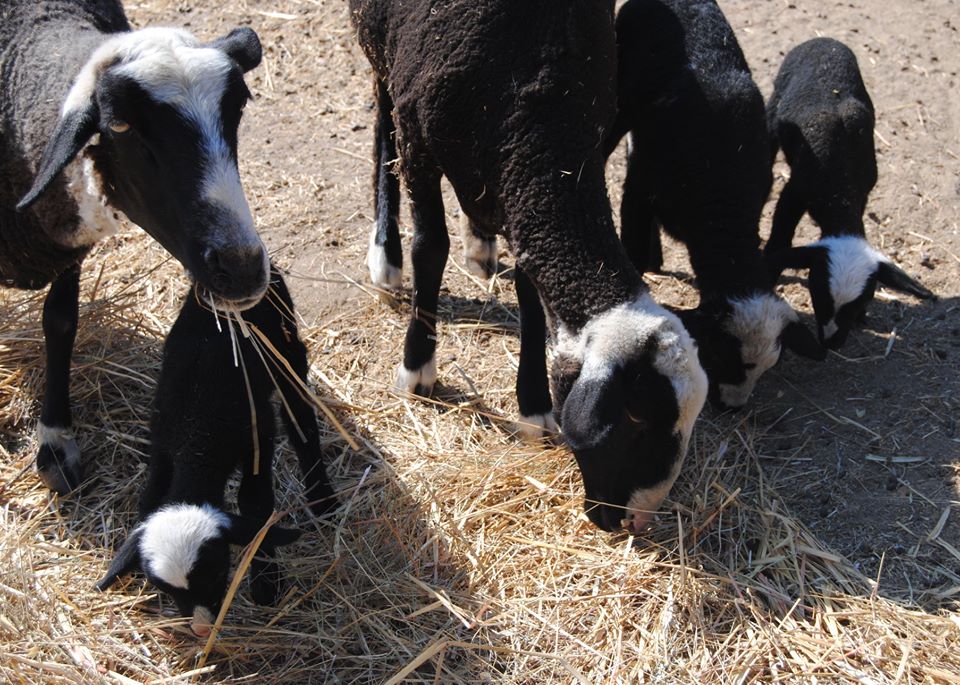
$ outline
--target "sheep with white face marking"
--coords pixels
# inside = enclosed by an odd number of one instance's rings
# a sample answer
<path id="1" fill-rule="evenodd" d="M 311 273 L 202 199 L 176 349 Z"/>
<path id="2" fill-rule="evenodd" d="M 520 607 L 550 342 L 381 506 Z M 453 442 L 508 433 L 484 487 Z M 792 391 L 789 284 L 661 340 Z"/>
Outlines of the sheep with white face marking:
<path id="1" fill-rule="evenodd" d="M 600 142 L 615 113 L 615 49 L 612 0 L 350 0 L 359 41 L 374 69 L 377 105 L 375 188 L 376 229 L 370 247 L 373 263 L 397 267 L 399 182 L 390 165 L 397 158 L 413 208 L 413 312 L 397 384 L 403 391 L 430 394 L 436 378 L 435 352 L 438 297 L 449 244 L 439 180 L 448 176 L 471 230 L 489 239 L 503 234 L 516 257 L 515 281 L 521 316 L 521 347 L 516 393 L 523 422 L 538 436 L 554 427 L 546 372 L 545 341 L 548 324 L 557 344 L 552 376 L 557 415 L 583 475 L 588 516 L 603 529 L 641 529 L 675 481 L 706 394 L 706 381 L 692 342 L 678 318 L 656 304 L 616 238 L 606 191 Z"/>
<path id="2" fill-rule="evenodd" d="M 180 261 L 220 307 L 242 309 L 256 303 L 266 290 L 268 260 L 241 187 L 237 164 L 237 131 L 242 109 L 249 96 L 242 74 L 259 63 L 262 49 L 254 31 L 242 28 L 206 45 L 183 30 L 151 28 L 131 32 L 120 3 L 113 0 L 5 0 L 0 7 L 0 284 L 36 290 L 52 283 L 44 305 L 43 327 L 47 350 L 46 382 L 39 425 L 38 472 L 49 488 L 64 494 L 81 481 L 80 453 L 72 433 L 69 388 L 70 361 L 77 323 L 80 267 L 95 242 L 116 230 L 121 213 L 143 228 Z"/>
<path id="3" fill-rule="evenodd" d="M 304 476 L 305 495 L 314 514 L 321 515 L 337 505 L 323 463 L 316 413 L 304 393 L 308 367 L 306 349 L 298 337 L 293 304 L 281 275 L 274 271 L 266 297 L 252 308 L 228 318 L 214 313 L 192 288 L 165 343 L 163 364 L 151 420 L 151 456 L 148 480 L 143 489 L 139 507 L 140 522 L 122 546 L 98 588 L 104 590 L 124 574 L 140 567 L 153 584 L 172 595 L 182 615 L 192 617 L 192 628 L 199 636 L 208 633 L 226 592 L 231 546 L 248 544 L 274 511 L 272 466 L 276 428 L 271 398 L 279 393 L 281 415 Z M 252 563 L 252 595 L 259 603 L 274 603 L 278 597 L 281 572 L 271 558 L 276 547 L 296 540 L 300 531 L 273 526 L 264 538 L 259 558 Z M 243 472 L 238 495 L 239 515 L 224 511 L 224 492 L 228 479 L 239 468 Z"/>
<path id="4" fill-rule="evenodd" d="M 878 179 L 874 140 L 874 107 L 864 85 L 855 55 L 847 46 L 831 38 L 815 38 L 789 51 L 776 77 L 773 94 L 767 105 L 767 115 L 773 139 L 773 155 L 782 148 L 792 171 L 778 201 L 765 253 L 774 279 L 786 268 L 809 269 L 809 286 L 821 342 L 832 349 L 842 345 L 853 326 L 861 320 L 878 283 L 928 300 L 935 295 L 870 246 L 866 239 L 863 221 L 868 196 Z M 796 226 L 805 212 L 820 226 L 821 240 L 808 246 L 791 247 Z"/>
<path id="5" fill-rule="evenodd" d="M 661 264 L 659 226 L 686 245 L 702 300 L 697 308 L 679 314 L 698 344 L 700 360 L 710 380 L 710 399 L 723 406 L 743 406 L 761 375 L 778 361 L 782 345 L 804 356 L 821 359 L 826 355 L 810 331 L 801 324 L 792 308 L 772 292 L 760 247 L 758 221 L 772 182 L 763 100 L 731 28 L 714 0 L 630 0 L 620 9 L 616 24 L 618 48 L 618 116 L 605 144 L 608 156 L 623 136 L 629 132 L 628 163 L 621 209 L 621 239 L 637 269 L 658 270 Z"/>

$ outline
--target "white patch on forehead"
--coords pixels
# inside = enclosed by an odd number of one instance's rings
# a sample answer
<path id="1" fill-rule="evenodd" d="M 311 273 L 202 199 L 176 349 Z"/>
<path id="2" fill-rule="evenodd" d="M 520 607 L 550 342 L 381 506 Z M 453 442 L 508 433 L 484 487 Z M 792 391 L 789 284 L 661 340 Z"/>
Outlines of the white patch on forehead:
<path id="1" fill-rule="evenodd" d="M 826 248 L 829 262 L 829 282 L 831 295 L 834 305 L 834 311 L 838 311 L 842 306 L 858 298 L 863 292 L 870 277 L 875 274 L 881 262 L 889 262 L 890 260 L 870 246 L 864 238 L 853 236 L 826 237 L 811 245 Z"/>
<path id="2" fill-rule="evenodd" d="M 82 247 L 91 246 L 102 239 L 119 231 L 121 226 L 119 211 L 109 205 L 103 189 L 102 179 L 96 170 L 92 159 L 81 154 L 66 167 L 64 173 L 68 191 L 77 203 L 80 223 L 76 232 L 68 237 L 65 244 L 71 247 Z M 96 135 L 90 144 L 97 144 Z"/>
<path id="3" fill-rule="evenodd" d="M 229 57 L 219 49 L 201 45 L 197 39 L 186 31 L 168 28 L 149 28 L 133 32 L 120 34 L 108 40 L 97 49 L 80 72 L 63 105 L 63 114 L 86 105 L 93 95 L 99 74 L 107 67 L 138 82 L 154 100 L 175 107 L 184 118 L 197 126 L 200 136 L 205 174 L 202 191 L 206 200 L 233 212 L 245 243 L 257 240 L 253 219 L 241 185 L 238 172 L 222 130 L 221 105 L 232 63 Z M 240 236 L 227 236 L 230 241 Z"/>
<path id="4" fill-rule="evenodd" d="M 188 589 L 189 585 L 187 578 L 195 563 L 201 546 L 207 541 L 221 535 L 221 529 L 229 527 L 229 519 L 224 512 L 210 505 L 173 504 L 165 506 L 148 517 L 141 525 L 143 531 L 139 545 L 141 559 L 144 567 L 153 576 L 174 587 Z"/>
<path id="5" fill-rule="evenodd" d="M 723 324 L 723 329 L 741 342 L 741 362 L 754 367 L 745 370 L 746 379 L 739 385 L 719 384 L 721 400 L 725 405 L 737 407 L 746 403 L 760 376 L 777 362 L 781 351 L 780 336 L 784 328 L 798 317 L 789 304 L 772 294 L 764 293 L 741 299 L 729 300 L 733 311 Z"/>
<path id="6" fill-rule="evenodd" d="M 572 334 L 561 325 L 558 331 L 556 352 L 582 361 L 581 378 L 606 378 L 618 367 L 626 364 L 654 338 L 653 367 L 671 381 L 680 413 L 674 429 L 681 434 L 681 446 L 676 467 L 678 473 L 685 454 L 694 423 L 702 408 L 706 397 L 708 385 L 707 377 L 700 365 L 695 345 L 678 317 L 657 304 L 646 291 L 633 301 L 622 304 L 594 317 L 577 334 Z"/>

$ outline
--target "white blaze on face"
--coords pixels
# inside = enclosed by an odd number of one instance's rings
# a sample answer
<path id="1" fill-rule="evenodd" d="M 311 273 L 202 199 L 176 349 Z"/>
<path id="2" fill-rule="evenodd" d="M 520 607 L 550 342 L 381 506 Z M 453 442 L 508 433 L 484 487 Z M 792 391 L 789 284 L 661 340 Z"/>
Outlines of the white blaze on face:
<path id="1" fill-rule="evenodd" d="M 671 381 L 678 409 L 678 417 L 673 432 L 680 437 L 679 451 L 668 478 L 652 487 L 634 490 L 627 504 L 628 514 L 637 523 L 657 508 L 669 492 L 679 473 L 687 451 L 694 424 L 706 400 L 708 385 L 707 377 L 699 363 L 696 347 L 679 318 L 656 303 L 646 291 L 633 301 L 611 309 L 591 319 L 581 331 L 574 335 L 559 327 L 556 353 L 582 360 L 581 379 L 607 379 L 617 368 L 625 365 L 652 342 L 653 365 L 656 371 Z"/>
<path id="2" fill-rule="evenodd" d="M 221 237 L 223 243 L 255 244 L 259 242 L 250 210 L 242 189 L 238 172 L 222 130 L 221 105 L 232 63 L 225 53 L 215 48 L 202 46 L 196 38 L 186 31 L 168 28 L 148 28 L 137 31 L 119 34 L 105 42 L 96 50 L 78 75 L 62 107 L 63 114 L 85 106 L 93 96 L 99 74 L 108 67 L 138 82 L 155 101 L 175 107 L 184 118 L 195 125 L 200 135 L 205 176 L 201 192 L 204 199 L 232 214 L 236 220 L 238 235 Z"/>
<path id="3" fill-rule="evenodd" d="M 189 589 L 188 576 L 197 559 L 200 547 L 207 541 L 220 536 L 222 529 L 229 527 L 229 518 L 220 510 L 210 505 L 173 504 L 165 506 L 151 515 L 141 524 L 142 532 L 139 547 L 142 565 L 151 575 L 176 588 Z"/>
<path id="4" fill-rule="evenodd" d="M 760 376 L 777 363 L 781 351 L 780 336 L 787 324 L 798 319 L 797 315 L 787 303 L 774 295 L 765 293 L 738 300 L 731 300 L 732 313 L 724 323 L 724 330 L 738 339 L 741 344 L 741 360 L 743 364 L 752 367 L 745 370 L 746 379 L 738 385 L 719 384 L 720 398 L 726 406 L 739 407 L 746 403 Z"/>

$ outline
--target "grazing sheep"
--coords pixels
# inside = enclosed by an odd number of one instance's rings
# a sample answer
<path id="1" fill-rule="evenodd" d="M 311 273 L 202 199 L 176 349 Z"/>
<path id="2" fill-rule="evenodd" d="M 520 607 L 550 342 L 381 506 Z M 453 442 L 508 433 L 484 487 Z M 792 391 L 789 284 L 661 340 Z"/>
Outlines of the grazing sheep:
<path id="1" fill-rule="evenodd" d="M 792 170 L 777 203 L 770 238 L 764 250 L 774 281 L 785 268 L 809 269 L 809 286 L 821 343 L 835 349 L 842 345 L 854 324 L 862 319 L 878 283 L 928 300 L 935 295 L 870 246 L 865 237 L 863 217 L 868 197 L 878 178 L 874 142 L 874 109 L 861 76 L 855 55 L 846 45 L 829 38 L 817 38 L 802 43 L 788 53 L 775 80 L 774 91 L 767 107 L 773 157 L 781 147 Z M 821 240 L 803 247 L 790 247 L 798 223 L 806 211 L 820 227 Z"/>
<path id="2" fill-rule="evenodd" d="M 472 232 L 489 239 L 503 234 L 516 257 L 516 285 L 521 314 L 521 347 L 516 394 L 523 421 L 538 434 L 553 429 L 551 398 L 546 376 L 545 340 L 548 323 L 557 345 L 552 375 L 557 412 L 583 475 L 589 517 L 603 529 L 640 529 L 670 490 L 685 455 L 693 425 L 705 399 L 706 381 L 692 342 L 679 320 L 654 302 L 617 241 L 606 192 L 600 142 L 614 115 L 615 50 L 612 0 L 350 0 L 359 40 L 375 71 L 378 114 L 375 179 L 377 230 L 371 249 L 389 251 L 399 240 L 396 230 L 397 201 L 396 180 L 386 162 L 397 158 L 413 208 L 413 311 L 397 381 L 402 390 L 429 395 L 436 379 L 436 318 L 439 288 L 449 248 L 440 184 L 443 174 L 451 181 Z"/>
<path id="3" fill-rule="evenodd" d="M 783 345 L 805 356 L 822 359 L 825 353 L 791 307 L 772 292 L 759 243 L 758 221 L 772 182 L 763 100 L 731 28 L 714 0 L 630 0 L 620 9 L 616 24 L 618 51 L 618 116 L 604 147 L 609 156 L 623 135 L 629 132 L 628 163 L 621 209 L 621 240 L 637 269 L 659 270 L 659 225 L 686 245 L 701 297 L 698 308 L 681 313 L 681 318 L 699 345 L 699 358 L 710 380 L 710 398 L 720 405 L 738 407 L 746 403 L 759 377 L 777 362 Z"/>
<path id="4" fill-rule="evenodd" d="M 172 595 L 182 615 L 193 617 L 192 627 L 198 635 L 206 634 L 220 609 L 227 585 L 231 544 L 247 545 L 274 511 L 272 472 L 276 426 L 271 398 L 279 392 L 283 421 L 305 477 L 305 495 L 317 516 L 337 506 L 324 466 L 315 411 L 299 385 L 306 382 L 308 367 L 306 349 L 298 337 L 292 301 L 281 274 L 273 270 L 269 292 L 257 305 L 233 318 L 215 314 L 192 288 L 164 345 L 164 359 L 152 413 L 150 470 L 139 504 L 140 523 L 121 546 L 109 570 L 97 587 L 104 591 L 124 574 L 140 567 L 153 584 Z M 252 594 L 259 603 L 275 603 L 280 581 L 280 570 L 270 560 L 254 559 Z M 276 547 L 296 540 L 300 531 L 271 527 L 260 552 L 271 558 Z M 224 492 L 228 479 L 239 467 L 243 472 L 237 499 L 240 515 L 224 512 Z M 244 338 L 241 329 L 249 329 L 250 337 Z"/>
<path id="5" fill-rule="evenodd" d="M 52 283 L 44 305 L 43 324 L 47 355 L 46 382 L 38 431 L 37 469 L 46 486 L 62 494 L 74 489 L 81 480 L 80 452 L 73 435 L 69 393 L 70 360 L 77 324 L 80 267 L 95 242 L 116 230 L 120 212 L 144 229 L 181 262 L 222 307 L 244 308 L 258 302 L 267 285 L 267 254 L 257 233 L 241 186 L 237 166 L 237 130 L 244 103 L 250 98 L 242 74 L 260 63 L 261 49 L 255 32 L 244 27 L 205 46 L 184 30 L 154 28 L 131 32 L 120 3 L 112 0 L 5 0 L 0 8 L 0 284 L 36 290 Z"/>

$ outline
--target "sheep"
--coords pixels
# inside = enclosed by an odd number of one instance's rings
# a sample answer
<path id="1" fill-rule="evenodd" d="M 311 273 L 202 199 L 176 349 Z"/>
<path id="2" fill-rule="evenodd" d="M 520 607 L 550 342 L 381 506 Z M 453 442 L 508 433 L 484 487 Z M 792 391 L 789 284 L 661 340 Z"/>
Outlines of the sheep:
<path id="1" fill-rule="evenodd" d="M 37 470 L 48 488 L 65 495 L 82 481 L 80 452 L 73 434 L 69 390 L 70 361 L 77 326 L 79 281 L 82 262 L 94 243 L 118 229 L 120 213 L 141 227 L 180 261 L 222 308 L 244 309 L 258 302 L 267 287 L 267 253 L 255 229 L 237 170 L 237 127 L 249 94 L 242 75 L 261 62 L 261 46 L 254 31 L 240 28 L 206 45 L 185 31 L 163 27 L 132 31 L 117 0 L 5 0 L 0 10 L 0 284 L 35 290 L 50 285 L 42 314 L 46 351 L 46 381 L 38 429 Z"/>
<path id="2" fill-rule="evenodd" d="M 863 318 L 878 283 L 923 299 L 934 299 L 934 294 L 869 245 L 865 235 L 863 216 L 869 194 L 878 178 L 873 136 L 875 114 L 854 54 L 845 44 L 830 38 L 815 38 L 798 45 L 787 54 L 775 80 L 773 93 L 767 105 L 767 116 L 772 137 L 772 159 L 781 147 L 790 166 L 790 178 L 782 190 L 774 214 L 770 237 L 764 250 L 774 282 L 785 268 L 809 269 L 809 288 L 821 343 L 834 350 L 844 343 L 852 327 Z M 790 247 L 798 223 L 806 212 L 820 226 L 820 241 L 803 247 Z"/>
<path id="3" fill-rule="evenodd" d="M 658 224 L 687 247 L 701 299 L 697 308 L 679 313 L 699 347 L 699 358 L 710 381 L 709 398 L 723 408 L 744 406 L 760 376 L 777 362 L 782 346 L 816 360 L 826 355 L 790 305 L 772 293 L 760 247 L 759 226 L 761 212 L 772 183 L 763 100 L 731 28 L 714 0 L 630 0 L 619 11 L 616 22 L 618 53 L 618 115 L 604 145 L 608 157 L 625 134 L 629 133 L 627 169 L 621 208 L 621 240 L 639 271 L 660 269 Z"/>
<path id="4" fill-rule="evenodd" d="M 427 0 L 351 0 L 350 7 L 360 44 L 374 69 L 377 113 L 375 144 L 376 250 L 397 244 L 398 181 L 390 161 L 397 159 L 413 210 L 413 311 L 396 384 L 403 391 L 428 396 L 436 379 L 436 316 L 441 277 L 450 248 L 439 181 L 444 174 L 451 183 L 472 231 L 489 240 L 503 234 L 516 258 L 515 279 L 521 319 L 517 396 L 522 422 L 538 435 L 554 429 L 553 407 L 582 473 L 588 517 L 601 528 L 640 530 L 665 497 L 676 478 L 706 394 L 706 381 L 691 340 L 678 318 L 655 303 L 617 241 L 606 191 L 600 141 L 614 114 L 615 51 L 612 0 L 485 0 L 481 2 Z M 548 327 L 556 347 L 551 369 L 555 406 L 547 380 L 545 341 Z"/>
<path id="5" fill-rule="evenodd" d="M 269 293 L 256 306 L 232 318 L 213 313 L 196 288 L 188 294 L 165 343 L 163 362 L 152 411 L 150 471 L 139 502 L 139 524 L 124 542 L 98 588 L 103 591 L 128 572 L 140 567 L 153 584 L 172 595 L 182 615 L 192 617 L 192 628 L 197 635 L 207 635 L 225 594 L 230 559 L 229 544 L 247 545 L 271 515 L 274 507 L 272 468 L 276 427 L 271 398 L 279 392 L 282 417 L 305 479 L 305 495 L 315 516 L 325 514 L 337 505 L 323 462 L 316 415 L 303 390 L 308 370 L 306 349 L 298 337 L 292 300 L 281 274 L 273 269 Z M 252 566 L 252 595 L 258 603 L 275 603 L 281 578 L 275 562 L 256 558 Z M 269 559 L 276 547 L 295 541 L 300 531 L 273 526 L 261 546 Z M 224 511 L 224 491 L 229 477 L 239 467 L 243 473 L 238 495 L 239 515 Z M 250 332 L 250 338 L 226 328 L 235 325 Z"/>

